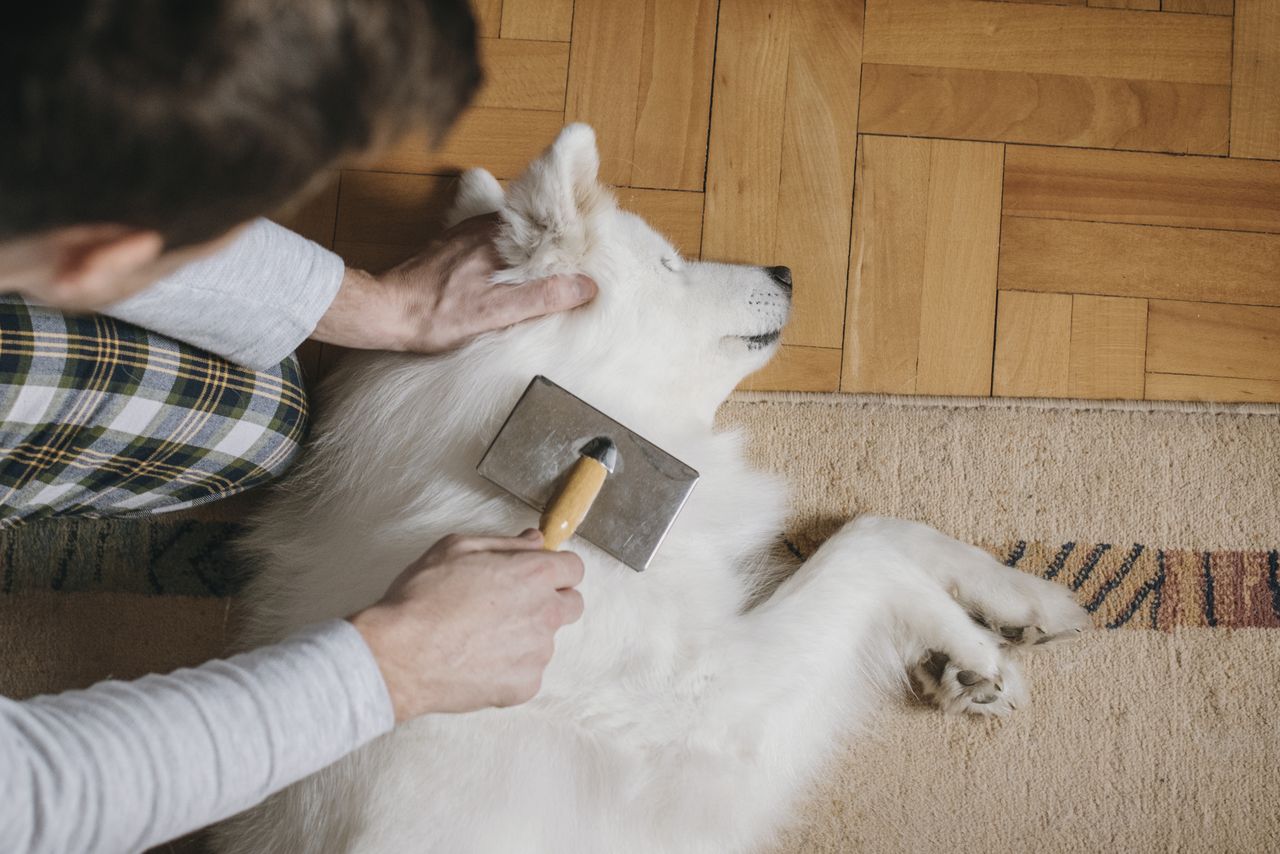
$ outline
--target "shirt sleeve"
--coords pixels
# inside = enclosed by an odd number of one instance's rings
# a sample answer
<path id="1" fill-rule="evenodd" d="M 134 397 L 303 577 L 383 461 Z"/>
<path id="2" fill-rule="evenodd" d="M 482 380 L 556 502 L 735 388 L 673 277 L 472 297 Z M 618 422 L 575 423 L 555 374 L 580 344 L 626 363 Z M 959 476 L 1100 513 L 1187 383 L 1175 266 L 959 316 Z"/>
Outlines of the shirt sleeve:
<path id="1" fill-rule="evenodd" d="M 345 270 L 344 261 L 326 248 L 266 219 L 258 219 L 248 225 L 221 251 L 188 264 L 138 294 L 103 310 L 103 314 L 158 332 L 258 371 L 280 362 L 310 335 L 338 292 Z"/>
<path id="2" fill-rule="evenodd" d="M 390 699 L 375 659 L 355 627 L 337 619 L 315 627 L 278 644 L 194 668 L 127 682 L 107 681 L 86 689 L 17 702 L 0 698 L 0 850 L 56 854 L 139 851 L 234 814 L 332 762 L 392 727 L 394 718 Z"/>

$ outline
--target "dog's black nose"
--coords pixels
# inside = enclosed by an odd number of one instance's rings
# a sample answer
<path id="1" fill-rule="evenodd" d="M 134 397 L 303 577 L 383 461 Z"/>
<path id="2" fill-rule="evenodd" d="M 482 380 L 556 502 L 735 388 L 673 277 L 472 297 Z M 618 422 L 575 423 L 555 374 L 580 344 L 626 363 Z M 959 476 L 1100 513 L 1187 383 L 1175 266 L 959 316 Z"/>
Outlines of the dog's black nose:
<path id="1" fill-rule="evenodd" d="M 785 266 L 772 266 L 765 269 L 769 276 L 779 285 L 789 292 L 792 290 L 792 275 L 790 269 Z"/>

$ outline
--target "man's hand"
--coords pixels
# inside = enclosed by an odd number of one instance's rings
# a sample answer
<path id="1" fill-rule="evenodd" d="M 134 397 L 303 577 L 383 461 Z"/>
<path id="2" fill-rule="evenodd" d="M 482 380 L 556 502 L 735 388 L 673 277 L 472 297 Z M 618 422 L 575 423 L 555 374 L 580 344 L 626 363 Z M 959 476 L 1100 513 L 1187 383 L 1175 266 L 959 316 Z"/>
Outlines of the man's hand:
<path id="1" fill-rule="evenodd" d="M 453 228 L 421 254 L 378 276 L 349 268 L 336 298 L 313 332 L 315 339 L 354 348 L 436 353 L 456 348 L 480 333 L 504 328 L 523 320 L 577 307 L 596 295 L 596 284 L 587 276 L 556 276 L 519 285 L 493 285 L 489 279 L 501 264 L 492 241 L 498 218 L 491 215 L 468 219 Z"/>
<path id="2" fill-rule="evenodd" d="M 511 706 L 530 700 L 540 688 L 542 674 L 554 651 L 553 637 L 557 629 L 580 618 L 584 602 L 575 587 L 583 577 L 583 563 L 575 553 L 542 551 L 542 535 L 535 529 L 514 538 L 444 537 L 399 576 L 381 601 L 349 618 L 361 633 L 377 661 L 389 691 L 398 723 L 429 712 L 465 712 L 493 706 Z"/>

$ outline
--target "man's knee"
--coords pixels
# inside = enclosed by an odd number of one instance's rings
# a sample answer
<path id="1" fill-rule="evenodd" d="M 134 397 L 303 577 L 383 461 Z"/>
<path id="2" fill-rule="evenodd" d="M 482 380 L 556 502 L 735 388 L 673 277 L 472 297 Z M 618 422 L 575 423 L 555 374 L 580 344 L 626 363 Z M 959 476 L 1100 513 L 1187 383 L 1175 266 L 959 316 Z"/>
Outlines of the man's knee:
<path id="1" fill-rule="evenodd" d="M 61 515 L 112 515 L 157 512 L 201 504 L 261 485 L 280 475 L 296 457 L 306 431 L 308 411 L 299 365 L 293 356 L 266 372 L 241 368 L 209 354 L 125 324 L 99 317 L 70 317 L 32 306 L 0 304 L 0 362 L 0 517 L 5 521 Z"/>
<path id="2" fill-rule="evenodd" d="M 292 355 L 275 367 L 265 372 L 244 371 L 254 376 L 254 388 L 241 408 L 238 404 L 231 409 L 235 414 L 212 444 L 210 455 L 215 465 L 222 464 L 222 477 L 235 482 L 237 492 L 273 480 L 284 474 L 300 452 L 308 424 L 309 412 L 300 366 L 296 357 Z"/>

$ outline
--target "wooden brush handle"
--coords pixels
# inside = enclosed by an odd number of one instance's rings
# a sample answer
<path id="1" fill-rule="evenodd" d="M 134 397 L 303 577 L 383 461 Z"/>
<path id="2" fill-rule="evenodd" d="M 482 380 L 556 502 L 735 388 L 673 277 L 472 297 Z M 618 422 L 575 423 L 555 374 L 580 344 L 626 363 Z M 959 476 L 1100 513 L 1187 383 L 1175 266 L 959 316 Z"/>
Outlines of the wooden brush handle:
<path id="1" fill-rule="evenodd" d="M 610 471 L 600 462 L 584 455 L 578 459 L 561 490 L 548 505 L 541 518 L 540 529 L 544 537 L 544 550 L 555 550 L 572 536 L 589 511 Z"/>

